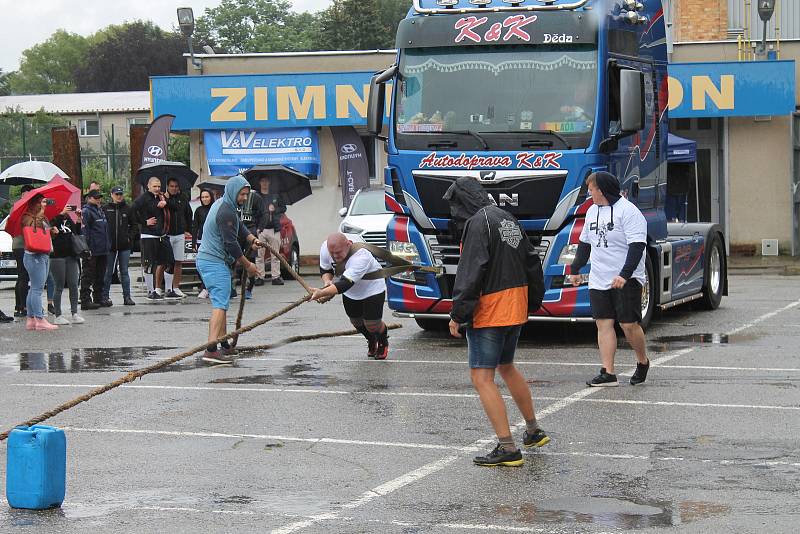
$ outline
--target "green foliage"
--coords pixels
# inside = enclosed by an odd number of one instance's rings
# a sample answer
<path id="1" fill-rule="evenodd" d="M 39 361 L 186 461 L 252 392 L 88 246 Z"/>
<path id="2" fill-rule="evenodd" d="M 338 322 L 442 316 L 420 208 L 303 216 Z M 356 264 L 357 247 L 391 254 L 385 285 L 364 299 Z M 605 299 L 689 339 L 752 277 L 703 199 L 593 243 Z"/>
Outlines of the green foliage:
<path id="1" fill-rule="evenodd" d="M 52 152 L 52 145 L 51 128 L 66 125 L 66 121 L 62 116 L 50 114 L 40 111 L 31 116 L 26 116 L 18 111 L 9 109 L 0 115 L 0 156 L 8 156 L 22 158 L 17 161 L 3 160 L 3 168 L 27 158 L 29 154 L 38 157 L 49 157 Z"/>
<path id="2" fill-rule="evenodd" d="M 6 96 L 10 95 L 11 90 L 10 85 L 10 73 L 4 73 L 0 68 L 0 96 Z"/>
<path id="3" fill-rule="evenodd" d="M 83 61 L 75 70 L 76 85 L 79 92 L 93 92 L 143 90 L 149 89 L 149 76 L 176 74 L 185 73 L 185 63 L 182 56 L 184 44 L 182 37 L 177 32 L 165 32 L 151 22 L 136 21 L 131 23 L 110 26 L 94 35 L 85 56 L 92 61 Z"/>
<path id="4" fill-rule="evenodd" d="M 168 150 L 168 156 L 171 161 L 181 162 L 190 167 L 190 139 L 188 135 L 173 133 L 170 136 Z"/>
<path id="5" fill-rule="evenodd" d="M 75 92 L 77 86 L 74 74 L 77 68 L 88 60 L 89 40 L 79 35 L 62 30 L 58 30 L 45 41 L 23 51 L 19 70 L 9 75 L 8 83 L 12 94 L 33 94 L 66 93 Z"/>
<path id="6" fill-rule="evenodd" d="M 320 29 L 317 43 L 318 49 L 339 50 L 368 50 L 393 48 L 395 34 L 399 21 L 403 19 L 411 5 L 411 0 L 376 0 L 368 3 L 361 0 L 335 0 L 329 8 L 320 13 L 319 18 Z"/>

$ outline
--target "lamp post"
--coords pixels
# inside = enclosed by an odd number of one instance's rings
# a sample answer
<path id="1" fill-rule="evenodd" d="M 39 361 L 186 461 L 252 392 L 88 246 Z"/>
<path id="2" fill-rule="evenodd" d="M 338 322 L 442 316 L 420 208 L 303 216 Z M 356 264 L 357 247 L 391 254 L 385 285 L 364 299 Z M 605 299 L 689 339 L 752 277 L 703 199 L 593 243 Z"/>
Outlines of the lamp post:
<path id="1" fill-rule="evenodd" d="M 192 8 L 189 7 L 177 8 L 178 24 L 183 35 L 187 38 L 190 56 L 192 65 L 197 69 L 202 69 L 201 59 L 195 58 L 193 50 L 192 36 L 195 27 L 195 23 Z"/>
<path id="2" fill-rule="evenodd" d="M 763 30 L 762 41 L 760 47 L 760 53 L 765 60 L 768 56 L 766 43 L 767 37 L 767 24 L 773 15 L 775 7 L 775 0 L 758 0 L 758 13 L 760 18 L 763 22 Z"/>

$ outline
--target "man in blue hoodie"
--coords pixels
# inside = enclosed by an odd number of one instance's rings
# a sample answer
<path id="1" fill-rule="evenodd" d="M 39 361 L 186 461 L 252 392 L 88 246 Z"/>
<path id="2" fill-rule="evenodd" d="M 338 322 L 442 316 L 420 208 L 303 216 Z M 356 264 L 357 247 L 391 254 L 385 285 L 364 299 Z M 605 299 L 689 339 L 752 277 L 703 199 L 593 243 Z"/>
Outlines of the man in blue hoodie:
<path id="1" fill-rule="evenodd" d="M 252 276 L 263 276 L 255 264 L 245 257 L 240 243 L 246 243 L 250 246 L 261 247 L 265 246 L 239 221 L 237 206 L 241 206 L 247 199 L 250 192 L 250 186 L 244 177 L 236 174 L 227 181 L 223 196 L 214 203 L 209 211 L 203 229 L 203 237 L 196 260 L 196 266 L 208 291 L 213 309 L 209 324 L 209 344 L 202 358 L 205 362 L 213 364 L 233 364 L 236 352 L 227 341 L 222 341 L 220 350 L 214 341 L 226 334 L 226 316 L 231 296 L 231 268 L 236 262 Z"/>

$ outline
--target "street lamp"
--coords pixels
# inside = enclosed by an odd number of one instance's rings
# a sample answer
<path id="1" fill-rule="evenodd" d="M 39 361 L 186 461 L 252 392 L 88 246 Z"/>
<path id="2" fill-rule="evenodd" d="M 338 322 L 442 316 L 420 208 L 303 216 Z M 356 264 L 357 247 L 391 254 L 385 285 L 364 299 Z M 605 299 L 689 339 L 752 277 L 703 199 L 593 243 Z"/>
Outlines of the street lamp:
<path id="1" fill-rule="evenodd" d="M 182 33 L 187 39 L 192 65 L 197 69 L 201 69 L 201 61 L 194 57 L 192 38 L 195 26 L 195 23 L 192 8 L 189 7 L 177 8 L 178 23 Z"/>
<path id="2" fill-rule="evenodd" d="M 762 42 L 760 48 L 760 52 L 765 58 L 767 55 L 767 47 L 766 43 L 767 39 L 767 24 L 772 17 L 775 9 L 775 0 L 758 0 L 758 14 L 763 23 L 763 29 Z"/>

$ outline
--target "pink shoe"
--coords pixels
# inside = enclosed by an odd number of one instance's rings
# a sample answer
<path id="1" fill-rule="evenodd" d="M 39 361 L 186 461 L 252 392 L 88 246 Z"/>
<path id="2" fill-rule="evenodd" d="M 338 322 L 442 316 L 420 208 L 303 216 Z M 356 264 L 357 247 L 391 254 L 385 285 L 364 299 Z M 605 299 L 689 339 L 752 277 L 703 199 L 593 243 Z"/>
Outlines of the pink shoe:
<path id="1" fill-rule="evenodd" d="M 35 323 L 34 330 L 53 330 L 58 329 L 58 326 L 50 323 L 44 318 L 34 318 Z"/>
<path id="2" fill-rule="evenodd" d="M 28 317 L 26 323 L 26 329 L 29 330 L 34 330 L 35 328 L 35 319 L 32 317 Z"/>

